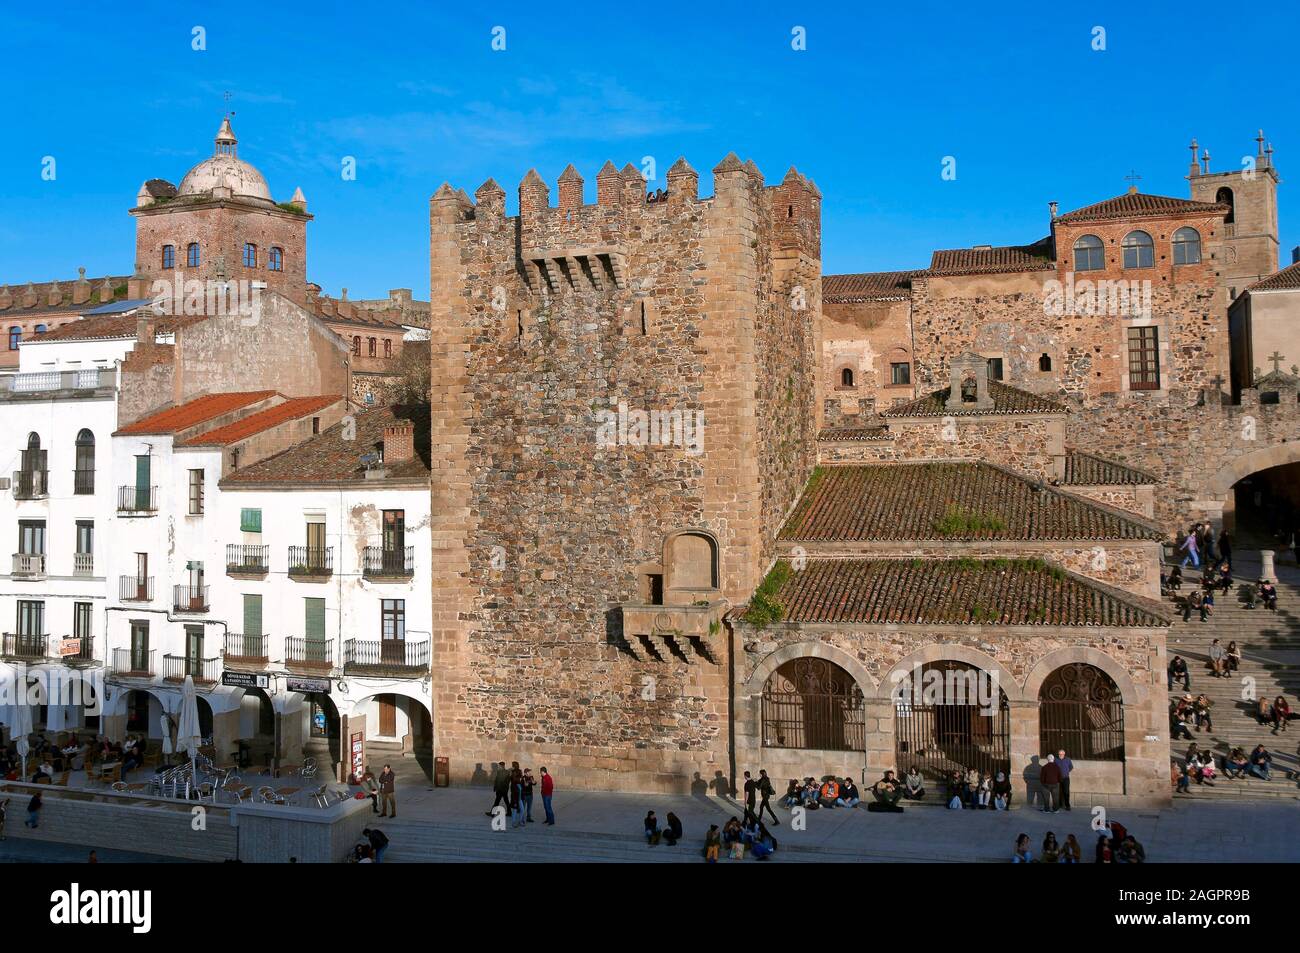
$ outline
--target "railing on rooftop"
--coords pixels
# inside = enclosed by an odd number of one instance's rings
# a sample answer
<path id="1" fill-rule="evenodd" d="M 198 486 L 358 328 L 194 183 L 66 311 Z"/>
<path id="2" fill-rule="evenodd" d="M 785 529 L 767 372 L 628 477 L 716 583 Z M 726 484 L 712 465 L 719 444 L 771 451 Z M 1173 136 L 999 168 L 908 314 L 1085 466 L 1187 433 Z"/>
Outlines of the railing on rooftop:
<path id="1" fill-rule="evenodd" d="M 99 388 L 113 386 L 113 370 L 93 368 L 77 370 L 19 373 L 0 375 L 0 394 L 19 394 L 64 391 L 95 390 Z"/>

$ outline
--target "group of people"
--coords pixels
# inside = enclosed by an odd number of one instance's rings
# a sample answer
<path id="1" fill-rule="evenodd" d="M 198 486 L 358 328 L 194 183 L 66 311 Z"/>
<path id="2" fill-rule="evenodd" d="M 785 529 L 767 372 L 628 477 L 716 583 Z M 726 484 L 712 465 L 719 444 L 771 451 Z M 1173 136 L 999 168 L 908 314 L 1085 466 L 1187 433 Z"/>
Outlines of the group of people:
<path id="1" fill-rule="evenodd" d="M 1201 622 L 1208 621 L 1213 612 L 1216 591 L 1226 595 L 1234 584 L 1231 560 L 1232 556 L 1231 541 L 1226 530 L 1219 535 L 1217 555 L 1215 549 L 1215 538 L 1208 524 L 1198 523 L 1183 535 L 1179 551 L 1185 554 L 1182 561 L 1161 578 L 1162 594 L 1181 598 L 1184 622 L 1189 621 L 1193 612 L 1198 613 Z M 1263 576 L 1252 586 L 1243 586 L 1242 603 L 1245 608 L 1254 609 L 1260 604 L 1274 613 L 1277 609 L 1277 590 L 1273 580 Z M 1203 568 L 1199 587 L 1184 597 L 1180 595 L 1183 584 L 1183 570 L 1189 563 L 1197 569 Z"/>
<path id="2" fill-rule="evenodd" d="M 1208 567 L 1213 567 L 1217 560 L 1230 565 L 1232 549 L 1229 535 L 1225 529 L 1218 537 L 1218 554 L 1215 550 L 1215 536 L 1211 526 L 1204 522 L 1198 522 L 1183 534 L 1183 540 L 1178 550 L 1185 553 L 1179 568 L 1185 568 L 1189 563 L 1195 568 L 1200 568 L 1203 563 Z"/>
<path id="3" fill-rule="evenodd" d="M 510 819 L 511 829 L 518 828 L 535 821 L 532 815 L 535 790 L 539 787 L 545 814 L 544 824 L 552 827 L 555 823 L 553 805 L 554 781 L 545 766 L 541 767 L 539 776 L 535 778 L 530 768 L 521 768 L 516 760 L 509 769 L 502 760 L 494 766 L 492 784 L 495 797 L 492 806 L 485 814 L 490 817 L 495 816 L 498 806 L 503 806 Z"/>
<path id="4" fill-rule="evenodd" d="M 1064 843 L 1059 843 L 1053 831 L 1048 831 L 1044 837 L 1040 853 L 1035 857 L 1029 835 L 1022 833 L 1017 838 L 1011 863 L 1054 863 L 1077 864 L 1082 863 L 1082 849 L 1074 834 L 1068 834 Z M 1145 850 L 1132 834 L 1119 822 L 1112 821 L 1106 824 L 1106 830 L 1099 833 L 1094 852 L 1094 862 L 1099 863 L 1144 863 L 1146 859 Z"/>
<path id="5" fill-rule="evenodd" d="M 1191 740 L 1193 727 L 1197 732 L 1213 730 L 1212 714 L 1213 702 L 1204 692 L 1194 697 L 1189 691 L 1182 696 L 1170 702 L 1170 718 L 1171 740 L 1178 740 L 1184 738 Z"/>
<path id="6" fill-rule="evenodd" d="M 30 749 L 26 758 L 27 776 L 21 777 L 24 762 L 13 740 L 0 751 L 0 776 L 9 781 L 27 780 L 36 784 L 73 771 L 84 770 L 89 763 L 120 763 L 124 773 L 142 765 L 145 759 L 145 739 L 131 735 L 121 742 L 115 742 L 103 737 L 89 735 L 83 738 L 76 732 L 71 732 L 66 738 L 52 739 L 44 735 L 34 734 L 29 739 Z"/>
<path id="7" fill-rule="evenodd" d="M 801 781 L 790 779 L 785 793 L 780 803 L 787 808 L 800 807 L 811 810 L 841 807 L 853 808 L 859 806 L 861 799 L 859 790 L 851 777 L 839 778 L 831 775 L 821 782 L 810 776 Z M 746 793 L 747 803 L 751 807 L 748 789 Z M 762 779 L 766 780 L 766 772 L 761 772 Z M 763 801 L 763 806 L 767 808 L 767 797 Z"/>

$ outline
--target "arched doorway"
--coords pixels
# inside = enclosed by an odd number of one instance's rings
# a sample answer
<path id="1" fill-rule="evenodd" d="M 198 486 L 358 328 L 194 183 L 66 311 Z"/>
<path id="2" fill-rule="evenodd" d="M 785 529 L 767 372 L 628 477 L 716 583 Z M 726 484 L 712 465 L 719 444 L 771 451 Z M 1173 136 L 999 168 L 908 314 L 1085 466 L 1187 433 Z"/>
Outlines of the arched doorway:
<path id="1" fill-rule="evenodd" d="M 1008 699 L 997 680 L 975 665 L 953 659 L 927 662 L 918 669 L 899 680 L 894 690 L 896 767 L 900 775 L 917 766 L 923 776 L 940 780 L 955 771 L 977 770 L 989 776 L 1001 771 L 1010 774 L 1010 715 Z"/>
<path id="2" fill-rule="evenodd" d="M 424 702 L 416 697 L 399 693 L 380 693 L 357 700 L 349 720 L 349 732 L 354 731 L 354 722 L 364 721 L 366 740 L 366 755 L 368 766 L 377 773 L 384 763 L 390 764 L 400 775 L 404 773 L 401 766 L 415 764 L 426 782 L 432 778 L 432 719 Z"/>
<path id="3" fill-rule="evenodd" d="M 340 721 L 338 709 L 328 693 L 312 692 L 304 694 L 304 708 L 307 720 L 303 745 L 303 755 L 313 757 L 321 769 L 329 767 L 330 776 L 337 777 L 337 766 L 341 758 L 340 737 Z"/>
<path id="4" fill-rule="evenodd" d="M 865 708 L 863 692 L 849 673 L 834 663 L 822 658 L 802 657 L 787 661 L 774 671 L 765 682 L 762 697 L 762 742 L 764 747 L 834 751 L 865 751 Z"/>
<path id="5" fill-rule="evenodd" d="M 1300 527 L 1300 462 L 1289 462 L 1256 471 L 1242 478 L 1232 488 L 1233 531 L 1241 538 L 1244 548 L 1268 548 L 1275 545 L 1289 533 Z"/>
<path id="6" fill-rule="evenodd" d="M 1039 693 L 1039 723 L 1040 751 L 1045 754 L 1065 750 L 1072 761 L 1124 762 L 1123 698 L 1115 682 L 1101 669 L 1085 663 L 1070 663 L 1053 670 L 1042 683 Z"/>

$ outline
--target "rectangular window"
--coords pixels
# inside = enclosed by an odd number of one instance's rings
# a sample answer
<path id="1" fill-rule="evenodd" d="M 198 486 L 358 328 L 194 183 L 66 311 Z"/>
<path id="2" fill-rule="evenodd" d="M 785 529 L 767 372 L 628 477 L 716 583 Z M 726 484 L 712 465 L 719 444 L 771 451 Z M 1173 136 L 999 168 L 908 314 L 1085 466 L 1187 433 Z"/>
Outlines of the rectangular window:
<path id="1" fill-rule="evenodd" d="M 899 362 L 890 364 L 891 374 L 891 385 L 908 385 L 911 383 L 910 378 L 910 363 L 904 362 Z"/>
<path id="2" fill-rule="evenodd" d="M 189 469 L 189 515 L 201 515 L 204 511 L 204 469 Z"/>
<path id="3" fill-rule="evenodd" d="M 404 599 L 383 599 L 381 609 L 382 635 L 383 641 L 404 640 L 405 634 L 405 624 Z"/>
<path id="4" fill-rule="evenodd" d="M 145 620 L 132 620 L 131 626 L 130 667 L 132 671 L 145 672 L 149 671 L 149 622 Z"/>
<path id="5" fill-rule="evenodd" d="M 45 537 L 46 525 L 44 520 L 19 520 L 19 547 L 18 552 L 23 555 L 44 555 L 46 551 L 45 544 Z"/>
<path id="6" fill-rule="evenodd" d="M 1130 388 L 1134 390 L 1159 390 L 1160 384 L 1158 330 L 1156 327 L 1133 327 L 1128 329 L 1129 365 L 1129 378 Z"/>
<path id="7" fill-rule="evenodd" d="M 27 636 L 32 637 L 44 634 L 44 601 L 18 600 L 17 605 L 17 632 L 19 636 Z"/>
<path id="8" fill-rule="evenodd" d="M 1003 381 L 1003 358 L 988 358 L 988 380 Z"/>
<path id="9" fill-rule="evenodd" d="M 392 344 L 391 339 L 384 339 L 384 355 L 385 359 L 391 359 L 392 355 Z"/>
<path id="10" fill-rule="evenodd" d="M 162 252 L 162 268 L 170 270 L 174 268 L 175 252 L 174 246 L 170 245 L 164 245 Z"/>
<path id="11" fill-rule="evenodd" d="M 251 268 L 256 267 L 257 259 L 257 252 L 256 245 L 249 243 L 245 243 L 243 251 L 243 263 L 245 267 Z"/>
<path id="12" fill-rule="evenodd" d="M 260 509 L 241 508 L 240 527 L 242 532 L 255 533 L 261 533 L 262 529 L 262 514 Z"/>
<path id="13" fill-rule="evenodd" d="M 88 641 L 92 636 L 93 615 L 92 603 L 86 602 L 74 602 L 74 607 L 72 637 L 82 640 L 84 653 Z"/>
<path id="14" fill-rule="evenodd" d="M 262 596 L 258 594 L 243 594 L 243 635 L 248 636 L 262 636 Z"/>
<path id="15" fill-rule="evenodd" d="M 325 600 L 321 598 L 304 598 L 305 620 L 305 628 L 304 633 L 307 640 L 320 642 L 325 640 L 326 635 L 325 614 Z"/>
<path id="16" fill-rule="evenodd" d="M 76 525 L 76 554 L 87 555 L 93 554 L 94 538 L 94 522 L 90 520 L 77 520 Z"/>

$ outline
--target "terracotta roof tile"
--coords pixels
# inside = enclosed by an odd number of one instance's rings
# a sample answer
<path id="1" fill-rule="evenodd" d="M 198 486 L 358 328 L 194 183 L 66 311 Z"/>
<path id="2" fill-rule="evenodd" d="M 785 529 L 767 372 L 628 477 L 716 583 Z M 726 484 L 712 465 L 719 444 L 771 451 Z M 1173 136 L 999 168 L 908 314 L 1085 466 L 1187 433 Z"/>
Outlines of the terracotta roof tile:
<path id="1" fill-rule="evenodd" d="M 1274 274 L 1263 279 L 1244 290 L 1250 292 L 1287 290 L 1295 290 L 1300 289 L 1300 262 L 1282 269 Z"/>
<path id="2" fill-rule="evenodd" d="M 280 404 L 257 412 L 226 425 L 196 436 L 183 442 L 181 447 L 227 445 L 272 428 L 284 422 L 306 416 L 341 401 L 343 397 L 336 395 L 324 395 L 314 397 L 292 398 Z"/>
<path id="3" fill-rule="evenodd" d="M 39 339 L 43 340 L 80 340 L 134 338 L 137 332 L 137 318 L 135 314 L 86 317 L 77 321 L 70 322 L 48 332 Z M 183 317 L 159 317 L 154 321 L 157 333 L 170 333 L 178 329 L 206 319 L 201 316 Z"/>
<path id="4" fill-rule="evenodd" d="M 913 270 L 870 273 L 834 275 L 824 275 L 822 281 L 822 302 L 837 303 L 851 303 L 856 302 L 906 300 L 911 298 L 911 278 L 925 272 Z"/>
<path id="5" fill-rule="evenodd" d="M 1159 482 L 1154 475 L 1121 463 L 1068 448 L 1065 460 L 1065 474 L 1060 485 L 1153 485 Z"/>
<path id="6" fill-rule="evenodd" d="M 778 538 L 790 542 L 850 543 L 880 541 L 1019 541 L 1162 540 L 1160 529 L 1121 511 L 1041 484 L 991 464 L 971 461 L 827 466 L 817 469 Z"/>
<path id="7" fill-rule="evenodd" d="M 242 408 L 276 396 L 276 392 L 272 390 L 249 392 L 235 392 L 207 395 L 153 414 L 119 429 L 115 435 L 169 434 L 190 428 Z"/>
<path id="8" fill-rule="evenodd" d="M 909 559 L 811 558 L 798 570 L 789 569 L 788 578 L 774 598 L 783 608 L 783 622 L 878 625 L 963 625 L 1161 627 L 1171 624 L 1168 610 L 1159 603 L 1110 587 L 1038 560 Z"/>
<path id="9" fill-rule="evenodd" d="M 415 456 L 411 461 L 386 465 L 388 479 L 428 479 L 430 471 L 429 413 L 427 407 L 420 409 L 387 406 L 358 411 L 353 417 L 355 430 L 352 439 L 345 439 L 346 420 L 291 448 L 248 467 L 231 472 L 221 481 L 223 486 L 291 483 L 296 484 L 323 484 L 364 480 L 366 469 L 362 456 L 373 451 L 382 442 L 385 428 L 398 424 L 415 424 Z"/>
<path id="10" fill-rule="evenodd" d="M 988 381 L 988 391 L 995 405 L 990 409 L 949 409 L 946 404 L 951 388 L 935 391 L 909 402 L 883 410 L 880 415 L 887 418 L 902 417 L 927 417 L 970 416 L 992 414 L 1064 414 L 1069 412 L 1065 406 L 1050 398 L 995 381 Z"/>
<path id="11" fill-rule="evenodd" d="M 1230 208 L 1224 204 L 1199 202 L 1172 197 L 1130 192 L 1058 216 L 1056 222 L 1066 224 L 1095 221 L 1149 218 L 1192 213 L 1201 214 L 1226 213 Z"/>
<path id="12" fill-rule="evenodd" d="M 938 250 L 933 252 L 929 274 L 939 276 L 952 276 L 1049 270 L 1056 268 L 1051 253 L 1051 241 L 1049 236 L 1030 245 L 1018 246 L 975 247 L 962 249 Z"/>

